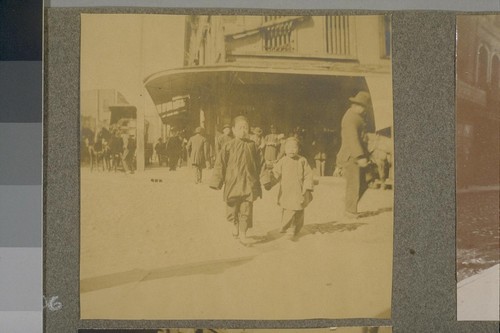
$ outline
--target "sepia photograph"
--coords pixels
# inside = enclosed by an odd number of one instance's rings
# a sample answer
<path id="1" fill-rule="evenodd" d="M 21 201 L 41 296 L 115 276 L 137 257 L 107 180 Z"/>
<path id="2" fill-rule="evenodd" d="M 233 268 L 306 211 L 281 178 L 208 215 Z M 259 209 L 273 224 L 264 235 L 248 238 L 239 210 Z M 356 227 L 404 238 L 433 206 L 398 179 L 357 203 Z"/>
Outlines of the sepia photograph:
<path id="1" fill-rule="evenodd" d="M 500 15 L 463 15 L 457 17 L 456 90 L 456 176 L 457 231 L 456 235 L 457 257 L 457 320 L 487 320 L 498 321 L 500 314 L 500 257 L 499 216 L 500 184 L 499 180 L 500 142 Z"/>
<path id="2" fill-rule="evenodd" d="M 333 15 L 311 16 L 99 14 L 81 14 L 80 111 L 80 319 L 151 320 L 198 320 L 202 319 L 273 320 L 328 318 L 391 318 L 393 243 L 394 174 L 391 15 Z M 291 330 L 182 330 L 178 332 L 278 332 Z M 331 329 L 327 332 L 388 332 L 386 328 Z M 295 330 L 315 333 L 322 330 Z"/>
<path id="3" fill-rule="evenodd" d="M 392 327 L 370 327 L 342 327 L 320 328 L 307 328 L 285 329 L 189 329 L 187 328 L 149 329 L 140 330 L 142 329 L 80 329 L 78 333 L 392 333 Z"/>

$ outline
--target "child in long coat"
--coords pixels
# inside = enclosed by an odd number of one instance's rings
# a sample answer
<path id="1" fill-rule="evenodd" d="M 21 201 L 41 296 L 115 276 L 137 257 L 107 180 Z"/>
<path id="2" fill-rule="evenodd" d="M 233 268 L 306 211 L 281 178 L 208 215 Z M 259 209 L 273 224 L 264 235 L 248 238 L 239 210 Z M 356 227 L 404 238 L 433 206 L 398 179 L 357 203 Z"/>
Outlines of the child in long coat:
<path id="1" fill-rule="evenodd" d="M 282 233 L 288 232 L 289 237 L 292 238 L 298 234 L 303 226 L 304 222 L 304 210 L 312 200 L 312 194 L 314 183 L 312 170 L 305 157 L 298 155 L 299 147 L 298 141 L 293 137 L 286 140 L 285 145 L 285 156 L 280 159 L 275 165 L 272 172 L 276 182 L 280 184 L 278 199 L 278 204 L 282 209 Z"/>
<path id="2" fill-rule="evenodd" d="M 226 203 L 226 215 L 227 219 L 234 227 L 233 236 L 240 239 L 244 244 L 248 242 L 246 236 L 247 230 L 253 226 L 252 216 L 253 214 L 253 202 L 258 198 L 262 196 L 260 180 L 259 177 L 262 164 L 256 143 L 248 138 L 249 128 L 248 120 L 243 115 L 235 118 L 232 130 L 235 138 L 230 141 L 225 143 L 217 157 L 210 185 L 211 188 L 221 189 L 224 184 L 223 198 Z"/>

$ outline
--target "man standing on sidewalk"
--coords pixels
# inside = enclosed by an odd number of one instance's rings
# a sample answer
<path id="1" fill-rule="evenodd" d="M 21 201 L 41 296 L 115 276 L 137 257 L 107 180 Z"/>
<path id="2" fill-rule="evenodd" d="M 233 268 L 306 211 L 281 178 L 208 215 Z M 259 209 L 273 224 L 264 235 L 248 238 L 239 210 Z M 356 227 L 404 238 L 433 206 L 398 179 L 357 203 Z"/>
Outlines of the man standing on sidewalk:
<path id="1" fill-rule="evenodd" d="M 231 125 L 226 123 L 223 127 L 221 135 L 217 136 L 216 141 L 215 147 L 216 153 L 216 157 L 218 156 L 224 145 L 226 143 L 232 140 L 233 138 L 231 130 Z"/>
<path id="2" fill-rule="evenodd" d="M 174 132 L 172 136 L 169 138 L 168 142 L 165 147 L 166 153 L 168 157 L 168 162 L 169 170 L 171 171 L 175 171 L 178 165 L 179 159 L 181 155 L 182 151 L 182 140 L 177 132 Z"/>
<path id="3" fill-rule="evenodd" d="M 195 134 L 190 138 L 187 144 L 187 150 L 191 164 L 195 170 L 195 183 L 198 184 L 202 182 L 202 169 L 205 168 L 208 161 L 208 142 L 202 134 L 204 130 L 200 127 L 195 128 Z"/>
<path id="4" fill-rule="evenodd" d="M 343 117 L 341 125 L 341 136 L 342 142 L 341 147 L 337 156 L 337 163 L 342 169 L 346 182 L 345 207 L 345 215 L 349 218 L 358 218 L 358 203 L 367 187 L 364 169 L 368 166 L 367 149 L 364 138 L 366 127 L 365 115 L 372 102 L 368 92 L 361 91 L 354 97 L 349 98 L 351 105 Z"/>

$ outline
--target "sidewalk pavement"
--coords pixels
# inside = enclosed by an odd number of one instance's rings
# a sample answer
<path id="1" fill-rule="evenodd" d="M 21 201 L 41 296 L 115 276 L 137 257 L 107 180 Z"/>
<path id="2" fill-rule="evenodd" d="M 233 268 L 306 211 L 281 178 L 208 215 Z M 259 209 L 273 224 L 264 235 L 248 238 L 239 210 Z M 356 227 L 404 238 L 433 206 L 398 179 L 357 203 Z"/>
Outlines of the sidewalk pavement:
<path id="1" fill-rule="evenodd" d="M 457 318 L 461 321 L 472 320 L 476 321 L 479 320 L 498 321 L 500 316 L 500 264 L 498 264 L 477 274 L 461 281 L 457 285 Z"/>
<path id="2" fill-rule="evenodd" d="M 281 211 L 276 202 L 278 187 L 264 193 L 263 198 L 256 201 L 254 209 L 254 227 L 249 231 L 252 246 L 244 246 L 231 237 L 232 228 L 225 220 L 225 206 L 222 200 L 222 191 L 211 190 L 207 184 L 211 171 L 204 170 L 204 184 L 194 185 L 194 170 L 185 168 L 172 172 L 160 168 L 133 175 L 81 172 L 81 319 L 262 319 L 347 318 L 371 317 L 386 318 L 390 316 L 392 282 L 392 213 L 393 191 L 368 190 L 360 204 L 360 209 L 367 212 L 363 218 L 356 220 L 343 219 L 344 185 L 342 178 L 322 177 L 314 192 L 314 200 L 305 211 L 305 225 L 297 241 L 285 240 L 279 232 Z"/>

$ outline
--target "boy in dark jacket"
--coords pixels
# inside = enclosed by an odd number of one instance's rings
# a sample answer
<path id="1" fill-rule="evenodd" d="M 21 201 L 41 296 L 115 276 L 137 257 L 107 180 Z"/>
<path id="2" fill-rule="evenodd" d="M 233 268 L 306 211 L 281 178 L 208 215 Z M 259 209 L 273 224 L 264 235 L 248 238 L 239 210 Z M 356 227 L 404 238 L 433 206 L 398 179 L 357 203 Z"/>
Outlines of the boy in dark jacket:
<path id="1" fill-rule="evenodd" d="M 249 139 L 249 124 L 247 118 L 240 116 L 234 119 L 234 124 L 232 130 L 235 138 L 224 144 L 220 152 L 217 157 L 210 185 L 211 188 L 221 189 L 224 184 L 223 198 L 226 203 L 226 212 L 227 220 L 234 225 L 233 237 L 240 239 L 244 244 L 248 242 L 246 235 L 248 229 L 253 226 L 252 216 L 253 214 L 253 201 L 262 196 L 261 187 L 259 176 L 262 165 L 256 144 L 255 142 Z"/>

